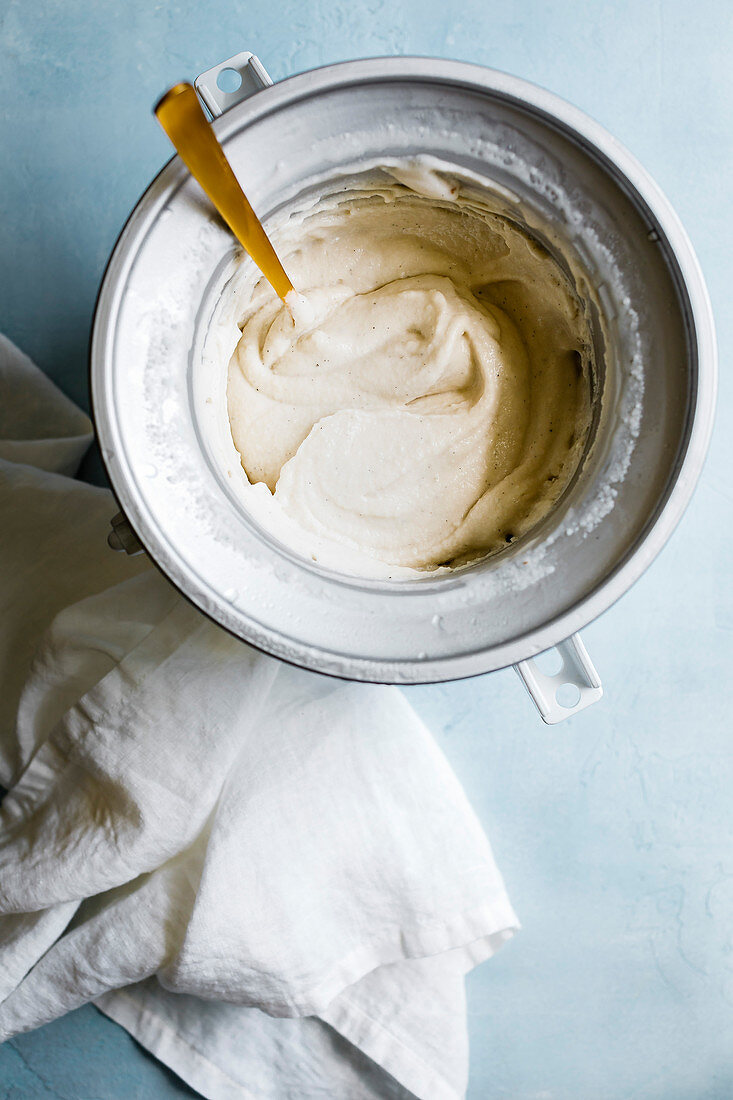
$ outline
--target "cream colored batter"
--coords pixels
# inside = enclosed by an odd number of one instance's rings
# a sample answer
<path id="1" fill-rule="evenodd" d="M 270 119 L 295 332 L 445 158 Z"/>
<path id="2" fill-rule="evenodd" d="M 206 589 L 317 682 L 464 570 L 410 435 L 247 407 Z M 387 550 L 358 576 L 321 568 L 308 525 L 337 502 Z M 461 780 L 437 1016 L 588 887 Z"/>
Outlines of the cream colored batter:
<path id="1" fill-rule="evenodd" d="M 412 164 L 368 192 L 352 191 L 333 197 L 273 234 L 274 243 L 295 286 L 306 296 L 295 322 L 264 281 L 240 280 L 235 291 L 241 336 L 229 364 L 227 403 L 232 436 L 250 483 L 266 485 L 296 532 L 297 550 L 316 558 L 310 542 L 327 543 L 385 566 L 424 570 L 460 565 L 505 546 L 537 523 L 552 507 L 578 467 L 590 421 L 588 324 L 576 294 L 551 256 L 507 220 L 462 197 L 452 179 Z"/>

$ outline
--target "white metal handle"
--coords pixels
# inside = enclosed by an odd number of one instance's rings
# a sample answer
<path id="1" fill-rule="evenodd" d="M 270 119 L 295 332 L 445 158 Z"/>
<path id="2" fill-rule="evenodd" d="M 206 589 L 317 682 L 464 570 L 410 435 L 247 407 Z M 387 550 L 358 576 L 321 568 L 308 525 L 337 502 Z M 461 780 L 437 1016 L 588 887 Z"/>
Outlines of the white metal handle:
<path id="1" fill-rule="evenodd" d="M 602 697 L 603 691 L 599 676 L 578 634 L 577 633 L 554 647 L 563 660 L 560 670 L 552 676 L 542 672 L 533 658 L 517 663 L 514 667 L 538 709 L 544 722 L 554 724 L 575 714 L 596 702 Z M 577 689 L 579 694 L 576 702 L 562 702 L 562 688 Z"/>
<path id="2" fill-rule="evenodd" d="M 205 71 L 195 79 L 194 86 L 201 99 L 213 118 L 217 118 L 227 110 L 256 92 L 272 85 L 273 81 L 258 58 L 250 52 L 244 51 Z M 239 75 L 241 82 L 235 91 L 226 92 L 219 87 L 218 80 L 220 73 L 231 69 Z"/>

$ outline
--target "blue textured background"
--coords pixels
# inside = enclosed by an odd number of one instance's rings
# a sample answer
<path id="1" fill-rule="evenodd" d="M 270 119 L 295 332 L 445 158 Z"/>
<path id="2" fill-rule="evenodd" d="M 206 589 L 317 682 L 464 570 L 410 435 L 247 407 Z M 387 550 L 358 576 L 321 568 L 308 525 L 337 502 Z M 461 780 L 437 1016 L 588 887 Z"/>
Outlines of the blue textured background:
<path id="1" fill-rule="evenodd" d="M 85 360 L 90 315 L 104 263 L 127 213 L 170 151 L 149 110 L 162 89 L 246 48 L 258 53 L 274 78 L 331 61 L 377 54 L 423 53 L 476 61 L 530 78 L 573 101 L 610 128 L 650 169 L 678 209 L 698 251 L 716 309 L 722 370 L 718 425 L 698 495 L 668 547 L 635 589 L 583 634 L 607 689 L 603 703 L 554 730 L 542 726 L 511 671 L 452 685 L 410 689 L 410 698 L 435 730 L 489 832 L 525 931 L 469 979 L 473 1100 L 729 1100 L 733 1095 L 733 758 L 730 715 L 733 648 L 733 413 L 730 206 L 733 195 L 733 6 L 726 0 L 593 3 L 468 0 L 456 5 L 434 0 L 228 0 L 153 4 L 148 0 L 52 0 L 36 5 L 3 0 L 0 69 L 0 324 L 77 402 L 87 405 Z M 118 1100 L 191 1095 L 115 1026 L 89 1008 L 0 1048 L 0 1099 Z"/>

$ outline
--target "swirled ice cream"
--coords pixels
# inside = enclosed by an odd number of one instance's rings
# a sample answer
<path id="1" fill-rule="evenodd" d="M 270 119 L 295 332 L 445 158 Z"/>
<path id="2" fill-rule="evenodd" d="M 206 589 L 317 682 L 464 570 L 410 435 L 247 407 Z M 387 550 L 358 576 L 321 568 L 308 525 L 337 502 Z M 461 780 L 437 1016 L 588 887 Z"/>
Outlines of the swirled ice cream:
<path id="1" fill-rule="evenodd" d="M 267 486 L 275 507 L 284 512 L 300 553 L 318 558 L 317 546 L 329 545 L 377 565 L 423 571 L 460 565 L 503 547 L 535 525 L 551 508 L 572 478 L 582 455 L 590 420 L 590 341 L 586 317 L 572 286 L 551 255 L 508 219 L 462 197 L 452 179 L 416 165 L 370 188 L 332 196 L 272 235 L 291 281 L 306 298 L 297 322 L 268 286 L 254 276 L 236 282 L 236 309 L 241 334 L 228 366 L 227 407 L 232 437 L 250 484 Z"/>

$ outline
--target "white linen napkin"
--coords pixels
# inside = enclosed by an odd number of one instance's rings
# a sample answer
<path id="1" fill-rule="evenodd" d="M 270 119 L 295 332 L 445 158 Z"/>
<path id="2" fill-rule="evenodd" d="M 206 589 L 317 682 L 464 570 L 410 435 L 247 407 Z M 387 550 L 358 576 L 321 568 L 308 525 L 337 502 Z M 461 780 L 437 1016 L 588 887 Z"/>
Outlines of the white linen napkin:
<path id="1" fill-rule="evenodd" d="M 144 557 L 131 559 L 107 550 L 106 535 L 115 506 L 110 493 L 71 479 L 91 437 L 89 421 L 12 344 L 0 337 L 0 781 L 12 788 L 0 806 L 0 1039 L 33 1028 L 91 1000 L 205 1096 L 219 1098 L 365 1098 L 413 1095 L 431 1100 L 454 1100 L 465 1092 L 467 1069 L 464 973 L 507 939 L 518 925 L 485 837 L 445 759 L 400 692 L 394 688 L 342 683 L 281 664 L 224 633 L 185 602 Z"/>

